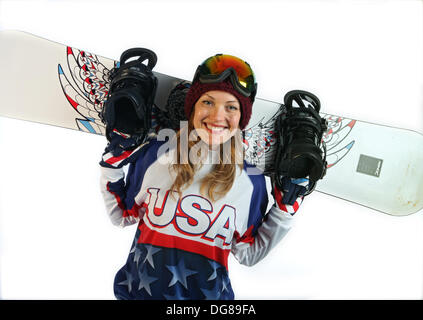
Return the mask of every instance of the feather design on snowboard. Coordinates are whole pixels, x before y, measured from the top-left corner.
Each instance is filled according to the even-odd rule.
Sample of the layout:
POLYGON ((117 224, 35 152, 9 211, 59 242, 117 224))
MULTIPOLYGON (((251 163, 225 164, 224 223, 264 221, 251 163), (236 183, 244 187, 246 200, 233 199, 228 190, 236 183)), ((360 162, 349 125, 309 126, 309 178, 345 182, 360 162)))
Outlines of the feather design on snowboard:
POLYGON ((100 118, 99 114, 107 97, 109 86, 109 78, 110 70, 104 64, 99 61, 98 57, 87 52, 69 47, 67 47, 67 68, 65 69, 59 64, 58 67, 58 73, 61 86, 65 96, 68 101, 80 117, 74 119, 79 130, 104 135, 105 131, 105 127, 100 118), (65 70, 66 70, 70 76, 66 76, 65 70))
POLYGON ((244 130, 244 139, 243 139, 245 155, 245 160, 261 169, 266 173, 272 172, 275 153, 276 148, 273 148, 277 141, 276 137, 277 137, 274 127, 276 119, 281 112, 280 110, 269 119, 261 118, 259 122, 251 126, 244 130))
POLYGON ((325 115, 324 117, 328 122, 328 129, 323 136, 323 140, 326 144, 327 150, 327 167, 328 169, 332 167, 345 157, 352 148, 355 142, 354 140, 349 140, 347 139, 357 120, 348 119, 330 115, 325 115))

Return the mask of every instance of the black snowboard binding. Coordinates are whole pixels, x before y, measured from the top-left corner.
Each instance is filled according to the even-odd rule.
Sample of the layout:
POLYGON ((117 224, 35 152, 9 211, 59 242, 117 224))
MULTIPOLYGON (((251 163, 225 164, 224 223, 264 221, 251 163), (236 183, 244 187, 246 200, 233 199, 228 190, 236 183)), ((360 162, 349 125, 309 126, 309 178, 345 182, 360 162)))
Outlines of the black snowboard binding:
POLYGON ((297 178, 309 178, 309 184, 305 195, 310 194, 314 189, 318 180, 324 177, 327 165, 326 158, 326 146, 322 139, 323 134, 327 129, 327 121, 319 116, 320 106, 320 101, 316 96, 308 92, 299 90, 295 90, 287 93, 284 98, 284 106, 287 112, 282 112, 276 121, 277 143, 278 143, 275 161, 275 182, 278 188, 282 190, 282 177, 297 178))
POLYGON ((111 70, 110 79, 110 86, 107 99, 101 113, 101 118, 106 126, 106 136, 109 141, 111 140, 111 134, 114 129, 122 133, 128 134, 141 143, 144 140, 151 128, 151 116, 152 108, 157 89, 158 80, 152 71, 157 61, 157 56, 153 51, 143 48, 133 48, 125 51, 121 55, 119 64, 111 70), (138 59, 127 62, 130 59, 138 56, 138 59), (143 64, 144 60, 148 60, 148 65, 143 64))

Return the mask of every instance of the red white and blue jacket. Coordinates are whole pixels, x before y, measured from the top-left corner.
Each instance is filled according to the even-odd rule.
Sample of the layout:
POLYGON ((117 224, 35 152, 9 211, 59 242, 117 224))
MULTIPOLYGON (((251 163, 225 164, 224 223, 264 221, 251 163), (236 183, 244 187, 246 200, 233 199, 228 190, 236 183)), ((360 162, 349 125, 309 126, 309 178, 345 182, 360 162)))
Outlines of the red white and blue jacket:
MULTIPOLYGON (((143 147, 140 155, 135 163, 130 164, 126 179, 124 169, 114 169, 101 167, 101 188, 106 208, 113 224, 123 226, 138 223, 136 234, 125 265, 117 273, 114 283, 115 296, 120 299, 235 299, 228 275, 228 256, 231 252, 240 263, 250 266, 263 259, 272 248, 281 240, 291 227, 293 220, 292 214, 297 210, 301 202, 300 197, 293 206, 286 205, 286 212, 269 204, 265 178, 252 166, 244 163, 244 170, 238 170, 233 186, 224 197, 213 202, 200 193, 200 181, 212 168, 214 164, 203 164, 200 170, 196 172, 193 183, 179 195, 170 189, 176 176, 170 166, 176 152, 161 152, 162 142, 153 139, 143 147)), ((214 152, 210 150, 210 156, 215 157, 214 152)))

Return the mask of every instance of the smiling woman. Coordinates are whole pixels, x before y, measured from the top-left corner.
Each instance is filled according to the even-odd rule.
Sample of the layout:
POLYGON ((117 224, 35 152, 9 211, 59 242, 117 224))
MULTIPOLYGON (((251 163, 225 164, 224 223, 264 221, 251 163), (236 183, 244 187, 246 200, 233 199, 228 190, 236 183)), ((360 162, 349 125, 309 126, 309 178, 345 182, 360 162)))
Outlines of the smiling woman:
POLYGON ((251 266, 263 259, 290 230, 294 215, 302 201, 299 189, 291 194, 285 190, 283 194, 274 184, 272 192, 276 200, 269 210, 268 190, 263 174, 251 173, 245 169, 254 167, 246 162, 236 162, 235 157, 242 149, 240 129, 244 129, 250 118, 257 86, 250 66, 238 58, 226 55, 217 55, 204 61, 211 61, 217 57, 225 66, 206 75, 203 69, 204 63, 199 66, 185 100, 185 110, 188 126, 179 130, 176 148, 168 151, 171 156, 160 154, 157 150, 164 145, 153 136, 144 144, 124 153, 119 148, 124 144, 122 135, 116 135, 109 144, 103 157, 109 159, 109 154, 125 155, 125 163, 131 164, 125 181, 122 167, 107 160, 101 162, 101 189, 108 213, 113 223, 122 226, 138 223, 138 229, 126 263, 117 273, 114 283, 114 291, 117 299, 235 299, 228 272, 228 259, 230 252, 242 264, 251 266), (238 75, 239 68, 249 70, 251 85, 247 85, 245 78, 238 75), (181 140, 183 129, 191 138, 186 149, 181 140), (200 153, 199 161, 193 162, 190 153, 194 150, 200 153), (147 257, 142 263, 138 257, 146 252, 147 257), (285 203, 287 197, 293 197, 294 203, 285 203), (139 283, 138 289, 134 289, 133 283, 139 283))
MULTIPOLYGON (((136 46, 154 48, 159 57, 157 71, 186 79, 191 78, 193 63, 219 50, 240 54, 252 62, 260 82, 259 97, 281 102, 281 92, 300 87, 318 93, 327 112, 377 123, 423 131, 422 103, 423 71, 423 2, 419 0, 361 1, 290 0, 282 1, 222 1, 143 1, 121 0, 118 6, 128 8, 129 15, 116 15, 116 2, 89 0, 81 1, 1 0, 0 5, 0 28, 21 30, 116 59, 125 48, 136 46), (154 32, 139 32, 154 25, 154 32), (145 12, 139 20, 137 13, 145 12)), ((4 299, 113 299, 112 278, 127 255, 136 225, 121 230, 112 227, 104 216, 103 201, 98 191, 98 156, 104 148, 104 137, 16 120, 0 118, 1 167, 0 191, 0 296, 4 299)), ((423 212, 402 218, 384 215, 321 193, 315 193, 305 202, 294 228, 280 245, 253 269, 239 265, 230 255, 231 282, 239 299, 422 299, 423 269, 423 212)), ((26 84, 25 73, 18 73, 17 85, 26 84)), ((21 88, 18 100, 30 95, 21 88)), ((20 53, 28 58, 38 50, 20 53)), ((161 254, 150 250, 151 257, 161 254)), ((34 99, 34 107, 43 100, 34 99)))

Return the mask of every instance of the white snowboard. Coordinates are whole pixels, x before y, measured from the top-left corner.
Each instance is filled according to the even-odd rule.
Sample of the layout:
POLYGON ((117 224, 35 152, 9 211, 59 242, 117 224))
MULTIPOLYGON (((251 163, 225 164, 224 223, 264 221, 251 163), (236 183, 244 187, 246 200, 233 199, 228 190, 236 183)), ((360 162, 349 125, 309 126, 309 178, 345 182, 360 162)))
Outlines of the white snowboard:
MULTIPOLYGON (((1 31, 0 36, 0 98, 0 116, 8 117, 73 129, 96 134, 104 134, 104 126, 98 115, 106 98, 109 84, 108 75, 115 64, 114 60, 106 58, 37 37, 27 33, 16 31, 1 31)), ((328 168, 325 178, 318 182, 316 190, 337 197, 392 215, 408 215, 423 209, 423 135, 413 131, 374 124, 333 115, 324 115, 329 122, 329 127, 324 137, 327 147, 328 168)), ((264 170, 271 160, 275 138, 273 130, 273 122, 281 104, 261 99, 256 99, 251 120, 245 132, 246 159, 264 170)), ((155 72, 160 82, 155 103, 158 108, 164 109, 170 91, 183 80, 155 72)))

